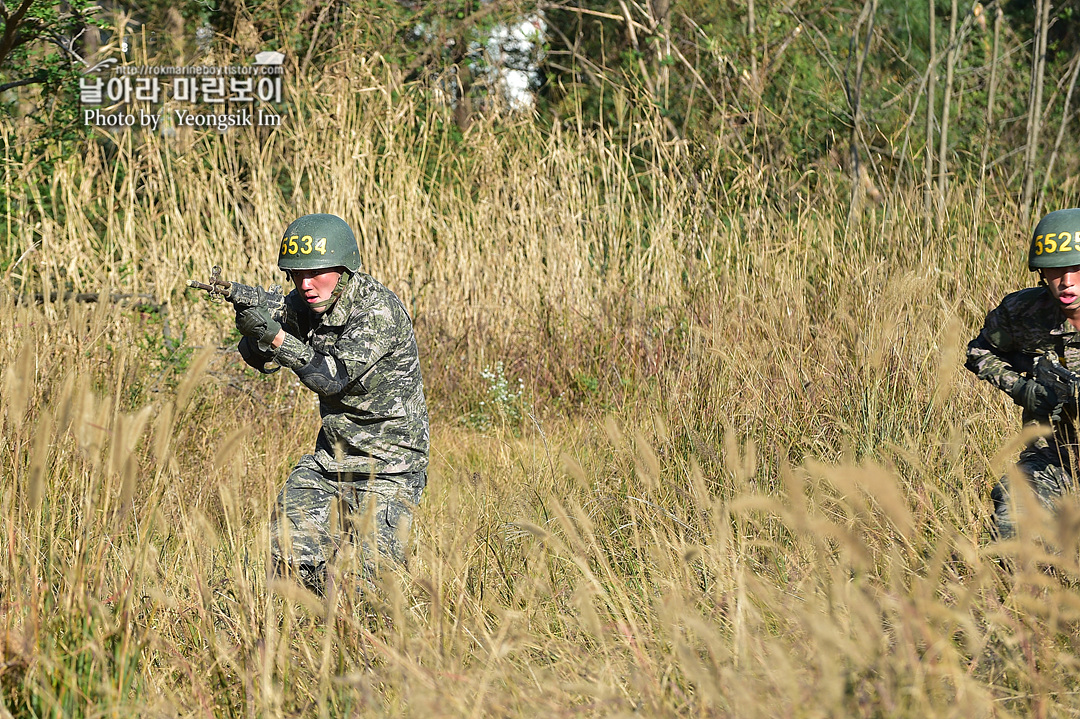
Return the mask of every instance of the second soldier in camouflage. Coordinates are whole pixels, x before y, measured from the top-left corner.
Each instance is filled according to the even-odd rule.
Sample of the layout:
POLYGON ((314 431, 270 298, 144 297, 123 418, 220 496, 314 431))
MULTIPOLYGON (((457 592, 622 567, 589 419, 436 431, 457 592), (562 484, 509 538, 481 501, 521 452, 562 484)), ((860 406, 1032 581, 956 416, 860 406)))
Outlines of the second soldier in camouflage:
POLYGON ((324 592, 328 566, 347 543, 359 549, 366 572, 373 572, 381 556, 402 564, 413 511, 425 486, 429 443, 428 418, 413 327, 405 308, 395 294, 362 271, 356 239, 346 222, 330 214, 301 216, 286 229, 280 247, 278 265, 296 285, 277 314, 261 306, 237 312, 236 323, 243 337, 239 349, 246 362, 264 372, 275 371, 270 362, 293 370, 303 384, 319 396, 322 425, 313 454, 302 456, 279 494, 271 523, 271 557, 276 574, 292 574, 315 592, 324 592))
MULTIPOLYGON (((1029 269, 1039 272, 1041 285, 1009 294, 987 315, 981 333, 968 344, 966 367, 1007 394, 1023 409, 1022 418, 1024 425, 1038 423, 1051 426, 1051 436, 1039 438, 1021 452, 1017 466, 1042 504, 1052 511, 1057 499, 1074 488, 1077 444, 1075 396, 1059 396, 1060 390, 1040 379, 1034 368, 1038 356, 1055 353, 1066 367, 1074 371, 1080 368, 1080 208, 1051 212, 1039 222, 1034 232, 1029 252, 1029 269)), ((1008 477, 1003 477, 992 491, 995 531, 1000 538, 1015 536, 1017 523, 1008 477)))

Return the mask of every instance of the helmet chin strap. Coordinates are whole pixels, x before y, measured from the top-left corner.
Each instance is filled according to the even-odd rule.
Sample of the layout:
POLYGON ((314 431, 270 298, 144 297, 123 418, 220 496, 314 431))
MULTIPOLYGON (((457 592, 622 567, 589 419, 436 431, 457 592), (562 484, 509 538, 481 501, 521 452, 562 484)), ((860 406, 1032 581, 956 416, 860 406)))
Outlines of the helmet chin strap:
POLYGON ((310 308, 314 310, 320 310, 331 307, 338 300, 344 289, 346 282, 351 278, 352 274, 348 269, 344 269, 339 278, 333 291, 327 299, 320 302, 311 304, 310 308))

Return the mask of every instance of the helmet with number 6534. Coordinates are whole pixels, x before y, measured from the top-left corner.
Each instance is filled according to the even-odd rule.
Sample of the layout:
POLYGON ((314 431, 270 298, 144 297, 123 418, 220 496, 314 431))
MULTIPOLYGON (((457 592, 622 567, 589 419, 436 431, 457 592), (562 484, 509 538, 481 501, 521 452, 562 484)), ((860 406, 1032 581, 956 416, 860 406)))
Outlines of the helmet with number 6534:
POLYGON ((354 273, 362 266, 356 239, 349 225, 339 217, 329 214, 309 214, 296 219, 286 228, 279 247, 278 267, 283 271, 322 269, 344 267, 354 273))
POLYGON ((1050 213, 1040 220, 1034 231, 1029 252, 1029 269, 1033 271, 1045 268, 1066 267, 1080 264, 1080 208, 1058 210, 1050 213))

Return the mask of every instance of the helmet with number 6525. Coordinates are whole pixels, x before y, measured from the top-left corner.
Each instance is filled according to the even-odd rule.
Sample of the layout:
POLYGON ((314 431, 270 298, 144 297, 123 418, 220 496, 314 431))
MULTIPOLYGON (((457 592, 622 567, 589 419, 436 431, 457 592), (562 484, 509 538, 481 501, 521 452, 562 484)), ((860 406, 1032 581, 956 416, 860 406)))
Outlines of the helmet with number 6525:
POLYGON ((1080 264, 1080 208, 1058 210, 1050 213, 1040 220, 1034 231, 1029 252, 1029 269, 1034 271, 1045 268, 1066 267, 1080 264))
POLYGON ((279 247, 278 267, 283 271, 322 269, 344 267, 354 273, 362 266, 356 239, 349 225, 339 217, 329 214, 309 214, 296 219, 286 228, 279 247))

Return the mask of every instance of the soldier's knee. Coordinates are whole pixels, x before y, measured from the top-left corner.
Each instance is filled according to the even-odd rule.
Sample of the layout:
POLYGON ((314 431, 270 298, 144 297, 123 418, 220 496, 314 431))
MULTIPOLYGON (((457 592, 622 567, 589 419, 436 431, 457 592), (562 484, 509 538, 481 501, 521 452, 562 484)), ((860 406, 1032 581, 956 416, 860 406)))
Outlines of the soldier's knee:
POLYGON ((407 563, 407 547, 413 519, 413 510, 424 485, 422 472, 418 477, 408 477, 403 481, 383 481, 369 484, 365 489, 365 496, 357 516, 356 528, 359 536, 368 536, 361 544, 368 550, 368 541, 373 540, 379 555, 403 565, 407 563), (367 518, 374 521, 368 523, 367 518))
MULTIPOLYGON (((364 532, 358 538, 363 551, 370 551, 373 538, 374 548, 378 554, 399 564, 406 564, 407 542, 412 519, 411 507, 395 501, 380 501, 373 517, 373 525, 369 525, 371 534, 364 532)), ((374 558, 368 557, 368 562, 374 558)))
POLYGON ((994 486, 990 495, 994 506, 992 531, 995 539, 1006 540, 1015 536, 1016 528, 1010 503, 1009 491, 1006 485, 1002 482, 994 486))
POLYGON ((390 556, 394 561, 400 564, 407 564, 407 548, 412 522, 412 508, 398 504, 392 504, 387 513, 387 521, 381 542, 385 547, 384 552, 390 556))
POLYGON ((324 529, 309 522, 298 524, 285 518, 275 517, 270 524, 270 553, 275 562, 292 567, 323 567, 332 556, 332 544, 324 529))

